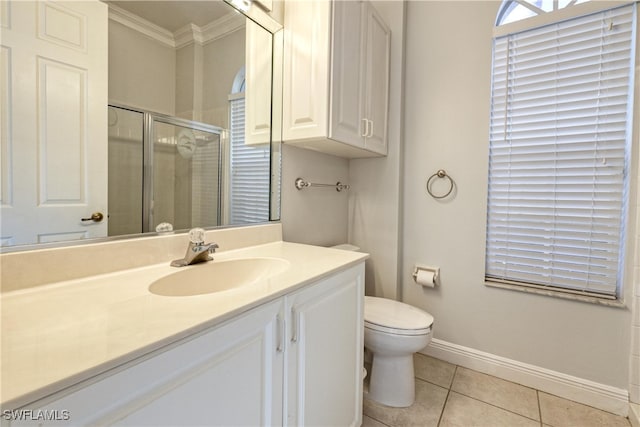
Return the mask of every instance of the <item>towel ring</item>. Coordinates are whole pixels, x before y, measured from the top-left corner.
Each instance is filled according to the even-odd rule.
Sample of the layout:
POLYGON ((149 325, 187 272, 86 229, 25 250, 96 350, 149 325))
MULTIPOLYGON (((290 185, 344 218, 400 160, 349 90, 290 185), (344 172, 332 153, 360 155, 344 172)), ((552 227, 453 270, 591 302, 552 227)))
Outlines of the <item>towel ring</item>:
POLYGON ((426 190, 433 198, 437 199, 441 199, 446 197, 452 193, 454 186, 454 182, 452 178, 447 174, 445 170, 440 169, 435 173, 428 178, 426 185, 426 190), (441 195, 435 195, 431 190, 432 182, 434 178, 446 178, 449 180, 450 186, 448 190, 445 194, 441 195))

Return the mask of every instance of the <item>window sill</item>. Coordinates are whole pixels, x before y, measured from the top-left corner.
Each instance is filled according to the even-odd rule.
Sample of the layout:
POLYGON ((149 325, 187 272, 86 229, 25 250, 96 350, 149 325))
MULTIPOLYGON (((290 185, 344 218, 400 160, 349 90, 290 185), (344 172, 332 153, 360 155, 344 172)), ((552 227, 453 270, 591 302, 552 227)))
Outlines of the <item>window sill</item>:
POLYGON ((485 286, 510 290, 533 294, 541 295, 577 301, 616 308, 626 308, 624 301, 619 299, 615 300, 575 294, 567 293, 550 289, 542 289, 516 285, 485 281, 485 286))

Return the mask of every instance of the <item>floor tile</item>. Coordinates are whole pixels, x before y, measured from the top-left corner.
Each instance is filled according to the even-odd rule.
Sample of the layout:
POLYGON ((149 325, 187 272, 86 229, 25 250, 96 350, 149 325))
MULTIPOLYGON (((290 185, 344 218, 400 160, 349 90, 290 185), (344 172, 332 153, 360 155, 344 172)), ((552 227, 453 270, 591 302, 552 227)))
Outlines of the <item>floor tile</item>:
POLYGON ((361 427, 388 427, 384 424, 376 420, 365 415, 363 415, 363 421, 361 427))
POLYGON ((414 369, 416 377, 440 386, 446 388, 450 388, 454 375, 457 366, 429 356, 418 353, 414 354, 414 355, 414 369))
POLYGON ((545 393, 539 392, 540 409, 543 423, 558 427, 631 427, 628 419, 587 406, 545 393))
POLYGON ((514 383, 468 369, 460 367, 458 367, 451 388, 451 390, 470 397, 535 420, 539 420, 538 400, 536 390, 514 383))
POLYGON ((541 423, 533 420, 457 393, 452 391, 450 393, 445 406, 439 426, 442 427, 472 427, 476 426, 480 427, 484 426, 491 427, 539 427, 541 423))
POLYGON ((394 408, 383 405, 365 398, 364 401, 364 414, 389 426, 394 427, 416 426, 423 427, 437 426, 448 392, 446 389, 416 378, 416 399, 413 405, 407 408, 394 408))

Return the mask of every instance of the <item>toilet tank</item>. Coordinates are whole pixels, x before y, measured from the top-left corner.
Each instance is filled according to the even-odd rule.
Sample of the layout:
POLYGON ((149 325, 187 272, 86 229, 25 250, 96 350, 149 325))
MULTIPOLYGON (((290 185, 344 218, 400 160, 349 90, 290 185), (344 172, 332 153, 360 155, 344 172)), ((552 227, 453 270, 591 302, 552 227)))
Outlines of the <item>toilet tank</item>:
POLYGON ((359 247, 354 245, 348 244, 342 244, 334 246, 333 246, 330 248, 343 250, 350 251, 359 251, 360 249, 359 247))

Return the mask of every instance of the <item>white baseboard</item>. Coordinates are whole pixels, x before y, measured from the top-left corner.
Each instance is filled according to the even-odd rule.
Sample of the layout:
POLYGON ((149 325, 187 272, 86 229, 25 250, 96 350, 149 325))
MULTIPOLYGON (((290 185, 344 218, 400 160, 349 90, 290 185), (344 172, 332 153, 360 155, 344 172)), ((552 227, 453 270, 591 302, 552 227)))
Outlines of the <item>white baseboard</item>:
POLYGON ((629 412, 628 417, 632 427, 640 427, 640 404, 630 403, 629 408, 629 412))
POLYGON ((421 353, 458 365, 530 387, 545 392, 622 416, 628 416, 630 407, 628 391, 532 365, 433 338, 429 344, 421 353))

